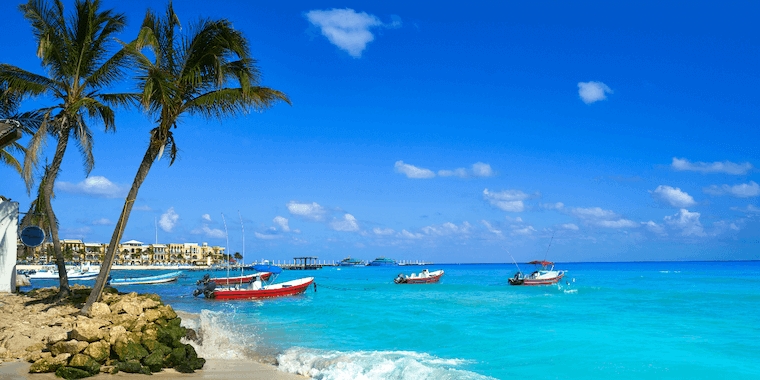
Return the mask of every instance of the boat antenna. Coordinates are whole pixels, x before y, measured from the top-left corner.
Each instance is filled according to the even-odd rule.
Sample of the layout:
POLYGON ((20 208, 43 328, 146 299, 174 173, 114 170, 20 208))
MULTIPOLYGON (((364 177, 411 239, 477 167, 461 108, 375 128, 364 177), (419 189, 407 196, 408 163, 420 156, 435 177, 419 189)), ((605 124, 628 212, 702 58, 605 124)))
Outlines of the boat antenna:
POLYGON ((554 231, 552 235, 552 239, 551 237, 550 242, 546 252, 544 261, 546 261, 547 255, 548 257, 548 252, 551 246, 551 244, 553 240, 554 234, 557 231, 554 231))
POLYGON ((243 269, 245 257, 245 236, 243 220, 239 210, 238 211, 241 223, 242 235, 242 240, 243 244, 242 251, 242 258, 243 256, 242 262, 240 267, 241 269, 241 282, 242 284, 243 269))
POLYGON ((221 212, 225 229, 226 243, 227 241, 226 249, 227 255, 228 257, 226 261, 227 261, 227 276, 229 279, 229 241, 227 228, 226 223, 223 212, 222 214, 221 212))
POLYGON ((515 264, 517 268, 519 273, 522 273, 520 268, 516 261, 509 251, 502 245, 502 248, 510 254, 510 256, 515 264))

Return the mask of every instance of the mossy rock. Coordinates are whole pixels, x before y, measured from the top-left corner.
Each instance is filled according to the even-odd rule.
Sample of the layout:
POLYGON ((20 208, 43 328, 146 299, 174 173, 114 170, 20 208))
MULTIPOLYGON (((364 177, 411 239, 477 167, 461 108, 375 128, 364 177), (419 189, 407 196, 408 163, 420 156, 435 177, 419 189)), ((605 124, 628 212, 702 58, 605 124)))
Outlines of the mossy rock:
POLYGON ((157 372, 161 371, 164 366, 164 355, 162 350, 156 350, 142 360, 143 365, 149 368, 153 372, 157 372))
POLYGON ((188 360, 189 366, 195 370, 197 370, 202 369, 206 362, 207 361, 203 358, 194 358, 196 359, 192 359, 188 360))
POLYGON ((125 362, 118 362, 117 368, 121 371, 128 373, 137 373, 146 374, 150 375, 151 373, 150 369, 142 366, 140 362, 136 360, 130 360, 125 362))
POLYGON ((81 354, 77 354, 72 357, 68 363, 68 367, 72 367, 86 371, 93 375, 100 372, 100 364, 91 357, 87 355, 81 354))
POLYGON ((186 356, 187 352, 185 347, 183 344, 182 346, 174 348, 169 355, 167 359, 167 364, 172 367, 174 367, 186 361, 186 356))
POLYGON ((185 346, 186 354, 186 358, 190 360, 193 360, 198 358, 197 353, 193 346, 189 344, 186 344, 185 346))
POLYGON ((143 293, 138 295, 139 296, 151 299, 157 302, 161 302, 162 303, 161 297, 159 295, 152 293, 143 293))
POLYGON ((118 357, 120 361, 124 362, 132 360, 139 360, 147 356, 148 356, 148 351, 141 345, 137 343, 131 342, 126 342, 123 340, 121 340, 116 342, 116 343, 112 348, 118 357))
POLYGON ((183 344, 179 340, 186 335, 186 328, 169 324, 165 327, 162 327, 157 330, 157 337, 159 342, 164 344, 170 347, 178 347, 183 344))
POLYGON ((93 375, 89 372, 78 368, 70 367, 61 367, 56 370, 55 375, 62 378, 67 379, 79 379, 89 377, 93 375))
POLYGON ((161 342, 160 344, 157 340, 151 339, 147 339, 143 340, 142 344, 150 353, 154 352, 157 348, 161 346, 161 342))
POLYGON ((166 327, 168 323, 167 320, 163 318, 158 318, 154 323, 162 327, 166 327))
POLYGON ((104 289, 104 293, 111 294, 117 294, 119 293, 117 289, 113 287, 107 286, 104 289))
POLYGON ((185 362, 180 364, 173 367, 177 372, 184 373, 194 373, 195 371, 192 367, 189 362, 185 362))

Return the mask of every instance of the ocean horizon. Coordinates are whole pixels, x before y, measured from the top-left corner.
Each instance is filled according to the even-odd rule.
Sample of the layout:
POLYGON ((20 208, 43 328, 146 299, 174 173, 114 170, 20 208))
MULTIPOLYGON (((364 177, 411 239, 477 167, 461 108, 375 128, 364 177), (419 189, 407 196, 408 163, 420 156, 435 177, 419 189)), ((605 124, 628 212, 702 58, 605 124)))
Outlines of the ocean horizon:
MULTIPOLYGON (((178 310, 199 314, 199 318, 184 322, 202 334, 201 354, 209 358, 256 360, 275 363, 280 370, 322 379, 506 379, 515 377, 591 379, 600 378, 637 379, 760 378, 760 367, 754 361, 760 354, 760 316, 755 312, 760 300, 760 261, 690 262, 557 263, 557 268, 568 272, 558 285, 530 287, 508 285, 506 280, 516 272, 515 264, 437 264, 425 268, 446 271, 439 284, 393 284, 396 275, 422 271, 422 267, 334 267, 311 271, 283 271, 277 282, 313 275, 317 286, 298 296, 261 300, 219 301, 193 297, 191 293, 204 272, 188 272, 176 284, 123 286, 118 290, 156 293, 178 310)), ((140 271, 118 271, 115 275, 140 276, 140 271)), ((35 287, 55 285, 36 281, 35 287)))

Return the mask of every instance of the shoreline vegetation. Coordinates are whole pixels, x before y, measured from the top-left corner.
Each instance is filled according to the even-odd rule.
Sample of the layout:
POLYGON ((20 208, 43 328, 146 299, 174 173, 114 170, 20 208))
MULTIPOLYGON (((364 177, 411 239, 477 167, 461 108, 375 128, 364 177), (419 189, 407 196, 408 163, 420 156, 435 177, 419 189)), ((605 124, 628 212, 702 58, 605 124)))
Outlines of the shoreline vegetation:
POLYGON ((127 374, 158 374, 163 378, 216 378, 239 377, 269 379, 303 379, 303 377, 278 371, 276 367, 254 361, 216 359, 209 363, 197 355, 196 349, 202 341, 202 333, 181 326, 182 318, 191 319, 198 315, 173 310, 154 294, 121 293, 109 287, 103 297, 103 301, 94 304, 88 317, 78 312, 91 291, 88 286, 72 285, 72 294, 67 300, 55 301, 58 289, 54 287, 34 289, 24 293, 0 294, 0 377, 12 379, 33 377, 41 379, 61 377, 68 379, 88 377, 103 378, 114 375, 123 377, 127 374))

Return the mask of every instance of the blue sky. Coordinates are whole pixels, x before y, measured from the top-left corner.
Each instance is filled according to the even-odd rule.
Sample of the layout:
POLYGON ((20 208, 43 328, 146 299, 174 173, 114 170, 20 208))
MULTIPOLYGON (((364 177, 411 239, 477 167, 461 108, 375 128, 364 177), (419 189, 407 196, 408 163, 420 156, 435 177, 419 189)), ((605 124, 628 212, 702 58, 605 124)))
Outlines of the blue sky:
MULTIPOLYGON (((758 148, 760 36, 755 20, 758 3, 630 2, 527 2, 522 4, 454 2, 431 5, 412 2, 299 2, 273 3, 177 1, 174 8, 184 26, 202 17, 229 19, 246 34, 263 73, 263 84, 287 93, 294 103, 223 122, 186 118, 174 134, 181 156, 170 168, 165 161, 155 164, 141 189, 123 239, 154 242, 157 219, 159 242, 203 242, 225 246, 222 212, 226 219, 231 251, 243 251, 239 211, 245 221, 245 252, 249 258, 282 260, 305 255, 333 261, 349 256, 370 260, 381 255, 403 260, 443 262, 510 262, 509 252, 519 261, 543 259, 552 234, 554 238, 547 259, 558 261, 717 260, 760 259, 758 148)), ((74 147, 65 156, 54 205, 61 224, 61 237, 107 243, 148 141, 151 120, 136 111, 120 110, 115 134, 95 133, 95 170, 85 179, 81 157, 74 147)), ((30 28, 12 2, 3 2, 2 62, 41 73, 30 28)), ((151 1, 105 2, 128 16, 129 26, 119 39, 131 40, 151 1)), ((22 182, 9 168, 0 167, 0 192, 27 207, 30 201, 22 182)))

